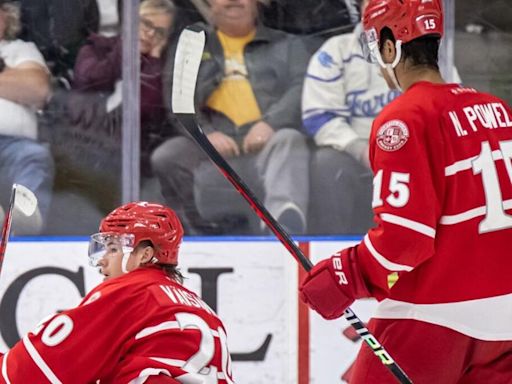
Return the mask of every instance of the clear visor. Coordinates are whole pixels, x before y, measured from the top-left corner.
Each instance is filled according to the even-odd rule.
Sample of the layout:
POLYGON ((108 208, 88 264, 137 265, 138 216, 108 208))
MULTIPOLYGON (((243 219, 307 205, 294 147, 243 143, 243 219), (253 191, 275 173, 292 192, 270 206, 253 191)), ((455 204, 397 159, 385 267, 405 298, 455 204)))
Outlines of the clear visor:
POLYGON ((126 234, 110 233, 98 233, 91 235, 90 239, 88 252, 89 262, 91 266, 97 267, 100 260, 109 254, 117 254, 122 255, 126 253, 131 253, 134 248, 135 235, 131 234, 126 234))
POLYGON ((361 33, 359 38, 364 58, 367 62, 375 64, 379 64, 378 55, 380 55, 379 49, 379 45, 378 36, 375 28, 370 29, 361 33))

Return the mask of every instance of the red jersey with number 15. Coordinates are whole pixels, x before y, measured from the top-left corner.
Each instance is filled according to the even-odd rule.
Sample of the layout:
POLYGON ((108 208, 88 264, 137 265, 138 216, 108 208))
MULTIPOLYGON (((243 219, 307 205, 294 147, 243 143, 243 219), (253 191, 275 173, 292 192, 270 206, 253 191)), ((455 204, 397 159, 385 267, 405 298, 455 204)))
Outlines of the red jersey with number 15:
POLYGON ((54 316, 26 336, 1 358, 2 370, 0 383, 102 383, 143 383, 147 377, 161 374, 175 378, 179 382, 188 383, 197 382, 226 384, 233 383, 230 372, 231 362, 227 347, 225 330, 221 321, 209 307, 196 295, 171 279, 160 268, 138 268, 124 275, 102 283, 88 294, 79 306, 54 316))
POLYGON ((370 140, 370 158, 374 175, 373 205, 377 226, 370 230, 356 249, 364 274, 373 295, 382 300, 375 318, 409 318, 445 326, 481 340, 512 340, 512 277, 512 254, 510 250, 512 238, 512 113, 506 103, 497 97, 453 84, 435 84, 419 81, 386 107, 374 122, 370 140), (388 288, 387 277, 397 271, 400 277, 392 288, 388 288))

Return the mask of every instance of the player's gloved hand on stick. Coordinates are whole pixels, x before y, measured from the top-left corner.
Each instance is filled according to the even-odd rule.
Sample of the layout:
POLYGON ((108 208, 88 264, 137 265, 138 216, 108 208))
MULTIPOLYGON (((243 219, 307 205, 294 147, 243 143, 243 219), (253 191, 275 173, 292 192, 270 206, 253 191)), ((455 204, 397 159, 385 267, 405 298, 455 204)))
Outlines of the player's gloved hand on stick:
POLYGON ((339 252, 330 258, 323 260, 313 267, 303 281, 299 289, 301 300, 326 319, 334 319, 343 315, 345 309, 351 305, 356 299, 364 297, 371 297, 362 276, 354 249, 350 248, 339 252))

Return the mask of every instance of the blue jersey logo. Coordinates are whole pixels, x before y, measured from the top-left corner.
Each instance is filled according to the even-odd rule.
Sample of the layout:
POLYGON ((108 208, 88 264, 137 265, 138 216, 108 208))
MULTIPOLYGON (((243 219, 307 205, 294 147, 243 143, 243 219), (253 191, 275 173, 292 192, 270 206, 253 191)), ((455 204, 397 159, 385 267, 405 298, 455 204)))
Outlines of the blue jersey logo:
POLYGON ((329 68, 330 67, 333 65, 334 65, 334 61, 331 55, 325 51, 321 51, 317 56, 318 60, 322 66, 329 68))

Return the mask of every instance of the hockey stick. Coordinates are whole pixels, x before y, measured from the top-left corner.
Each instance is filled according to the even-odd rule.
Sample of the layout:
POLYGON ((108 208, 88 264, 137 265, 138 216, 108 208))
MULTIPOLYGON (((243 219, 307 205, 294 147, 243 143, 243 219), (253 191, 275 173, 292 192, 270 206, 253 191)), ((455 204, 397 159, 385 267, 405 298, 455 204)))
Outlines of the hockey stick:
POLYGON ((4 219, 0 242, 0 271, 1 271, 6 250, 11 230, 12 219, 13 213, 15 209, 19 210, 22 214, 28 217, 32 216, 35 212, 37 208, 37 198, 29 189, 20 184, 13 184, 10 199, 9 206, 4 219))
MULTIPOLYGON (((205 42, 205 32, 193 26, 185 29, 180 35, 176 52, 173 77, 172 108, 178 119, 178 123, 189 133, 217 167, 224 176, 246 200, 255 212, 267 225, 295 259, 299 262, 306 271, 311 271, 313 264, 305 256, 289 235, 260 202, 251 190, 217 151, 210 142, 195 119, 194 95, 197 78, 205 42)), ((369 331, 351 309, 347 307, 344 316, 373 352, 390 371, 401 384, 411 384, 412 382, 379 342, 369 331)))

